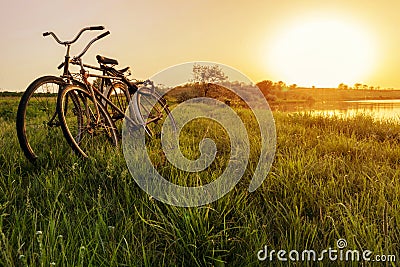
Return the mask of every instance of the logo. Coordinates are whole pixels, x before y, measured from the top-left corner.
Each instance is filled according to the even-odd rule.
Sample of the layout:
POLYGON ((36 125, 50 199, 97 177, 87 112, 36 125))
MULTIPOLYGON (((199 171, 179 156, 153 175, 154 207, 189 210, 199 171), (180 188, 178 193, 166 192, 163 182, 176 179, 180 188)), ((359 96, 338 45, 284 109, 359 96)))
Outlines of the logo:
POLYGON ((347 249, 348 244, 346 239, 341 238, 336 241, 336 249, 331 247, 320 251, 313 249, 305 249, 301 251, 297 250, 291 250, 289 251, 281 249, 278 250, 274 249, 270 249, 265 244, 264 248, 257 252, 257 257, 259 261, 280 261, 285 262, 289 261, 294 262, 327 261, 362 262, 396 262, 396 256, 393 254, 375 254, 370 250, 347 249))

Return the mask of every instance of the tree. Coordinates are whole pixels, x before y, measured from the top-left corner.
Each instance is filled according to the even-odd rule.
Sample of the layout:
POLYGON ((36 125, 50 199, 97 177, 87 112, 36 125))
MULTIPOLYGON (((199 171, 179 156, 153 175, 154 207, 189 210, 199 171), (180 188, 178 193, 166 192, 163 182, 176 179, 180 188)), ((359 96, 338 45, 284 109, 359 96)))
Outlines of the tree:
POLYGON ((268 80, 264 80, 264 81, 257 83, 257 85, 263 94, 266 96, 273 93, 274 87, 274 83, 272 81, 268 80))
POLYGON ((220 65, 214 64, 216 65, 202 65, 195 63, 193 66, 193 70, 192 76, 193 74, 193 78, 191 81, 199 86, 199 89, 202 88, 204 93, 204 97, 207 97, 207 95, 211 88, 213 88, 215 84, 219 84, 224 82, 228 80, 228 76, 226 76, 220 65))
POLYGON ((277 81, 279 82, 275 83, 275 88, 280 91, 285 91, 287 90, 287 86, 285 82, 281 81, 277 81))
POLYGON ((359 88, 363 85, 360 83, 355 83, 354 85, 354 89, 359 90, 357 89, 361 89, 359 88))
POLYGON ((338 89, 342 89, 345 90, 349 89, 348 85, 344 84, 345 83, 341 83, 338 85, 338 89))

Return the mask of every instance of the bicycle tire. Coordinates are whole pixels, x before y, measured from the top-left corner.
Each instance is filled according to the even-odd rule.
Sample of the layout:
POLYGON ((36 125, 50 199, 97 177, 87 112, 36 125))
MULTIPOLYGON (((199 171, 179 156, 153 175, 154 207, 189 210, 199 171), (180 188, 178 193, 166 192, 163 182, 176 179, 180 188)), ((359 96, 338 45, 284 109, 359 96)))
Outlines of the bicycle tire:
POLYGON ((107 87, 107 89, 104 94, 107 98, 123 112, 122 114, 119 112, 105 101, 103 101, 106 108, 115 124, 119 132, 122 130, 122 123, 125 116, 125 113, 128 106, 131 98, 128 90, 128 86, 125 84, 120 82, 116 82, 107 87))
POLYGON ((60 90, 66 83, 62 78, 54 76, 43 76, 38 78, 29 85, 22 96, 18 106, 16 121, 16 127, 18 140, 23 153, 30 162, 35 163, 39 159, 51 158, 53 151, 59 148, 54 142, 60 140, 59 135, 62 136, 61 132, 56 131, 59 127, 58 119, 56 115, 56 96, 60 90))
POLYGON ((176 124, 171 112, 169 109, 166 99, 161 96, 154 90, 143 87, 138 90, 135 94, 135 101, 133 102, 134 106, 135 115, 140 124, 144 126, 145 130, 149 137, 161 136, 162 126, 166 119, 169 117, 172 128, 172 130, 176 131, 176 124))
POLYGON ((118 138, 116 129, 113 121, 105 108, 100 101, 96 101, 99 111, 98 115, 95 110, 95 105, 92 97, 86 89, 76 85, 68 85, 58 94, 57 111, 63 133, 68 143, 76 154, 84 158, 88 158, 90 153, 97 150, 99 144, 105 144, 104 139, 109 139, 114 146, 118 146, 118 138))

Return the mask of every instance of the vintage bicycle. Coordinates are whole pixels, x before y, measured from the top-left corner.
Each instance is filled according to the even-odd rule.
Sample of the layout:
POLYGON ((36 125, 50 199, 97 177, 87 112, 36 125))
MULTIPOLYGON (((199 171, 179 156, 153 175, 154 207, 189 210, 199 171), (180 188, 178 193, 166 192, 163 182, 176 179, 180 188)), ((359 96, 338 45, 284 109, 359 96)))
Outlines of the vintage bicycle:
POLYGON ((35 162, 39 159, 45 159, 52 155, 52 150, 58 147, 51 142, 60 142, 58 129, 61 128, 64 136, 75 153, 83 157, 88 157, 88 149, 97 143, 102 142, 99 137, 107 137, 113 145, 117 145, 119 136, 118 125, 120 130, 123 118, 129 120, 132 126, 143 127, 149 136, 154 136, 159 129, 158 123, 168 117, 175 123, 165 99, 157 93, 154 84, 150 81, 140 81, 127 79, 130 74, 128 67, 117 71, 118 61, 98 55, 97 59, 99 67, 84 64, 82 58, 93 43, 108 35, 109 31, 105 32, 91 40, 78 56, 71 58, 70 53, 71 45, 76 42, 84 31, 104 30, 103 26, 85 27, 79 31, 75 38, 70 41, 62 41, 52 32, 44 32, 43 36, 51 36, 60 44, 66 46, 66 52, 63 62, 57 67, 64 70, 61 76, 44 76, 37 79, 28 86, 20 101, 17 113, 17 134, 20 145, 25 155, 31 162, 35 162), (80 71, 76 73, 70 72, 70 65, 76 65, 80 66, 80 71), (129 117, 124 114, 130 102, 132 110, 129 117), (97 87, 88 81, 90 77, 97 78, 97 87), (89 73, 87 69, 97 70, 100 74, 89 73), (148 102, 153 104, 149 109, 148 102))

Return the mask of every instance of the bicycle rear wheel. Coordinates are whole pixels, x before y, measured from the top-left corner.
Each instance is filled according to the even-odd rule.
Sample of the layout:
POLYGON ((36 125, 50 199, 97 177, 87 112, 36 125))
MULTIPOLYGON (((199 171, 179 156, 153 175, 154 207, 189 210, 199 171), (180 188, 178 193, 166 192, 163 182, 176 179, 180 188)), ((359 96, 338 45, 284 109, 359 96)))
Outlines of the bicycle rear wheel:
POLYGON ((106 97, 117 107, 123 112, 121 113, 105 101, 103 101, 106 108, 115 124, 119 132, 122 130, 122 123, 125 115, 124 114, 129 104, 130 100, 130 96, 128 91, 128 87, 124 83, 118 82, 110 85, 105 93, 106 97))
POLYGON ((25 156, 34 164, 39 158, 41 160, 53 158, 63 141, 62 133, 59 129, 60 124, 57 117, 56 108, 57 95, 59 91, 66 84, 62 78, 53 76, 44 76, 37 79, 30 84, 22 96, 18 107, 16 125, 17 134, 20 146, 23 151, 25 156))
POLYGON ((140 123, 140 124, 144 126, 147 133, 149 137, 159 137, 161 134, 163 124, 167 118, 170 120, 169 122, 172 127, 172 130, 176 131, 176 124, 174 119, 169 108, 166 100, 162 97, 155 91, 146 87, 142 87, 135 93, 135 97, 134 108, 136 117, 140 123))
POLYGON ((57 111, 63 132, 66 139, 76 154, 85 158, 86 158, 102 149, 105 149, 104 145, 106 144, 108 139, 116 147, 118 143, 118 137, 115 125, 107 111, 99 101, 96 100, 99 113, 96 112, 96 106, 91 95, 84 89, 75 85, 68 85, 59 93, 57 104, 57 111))

